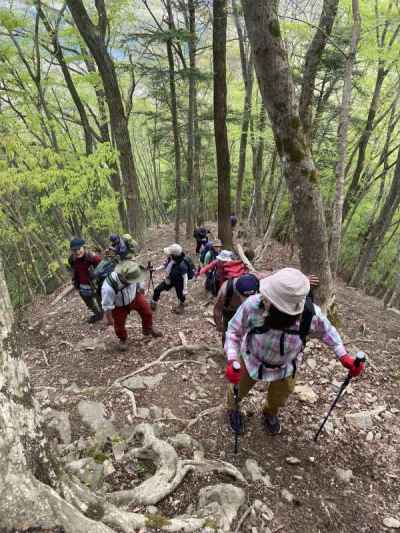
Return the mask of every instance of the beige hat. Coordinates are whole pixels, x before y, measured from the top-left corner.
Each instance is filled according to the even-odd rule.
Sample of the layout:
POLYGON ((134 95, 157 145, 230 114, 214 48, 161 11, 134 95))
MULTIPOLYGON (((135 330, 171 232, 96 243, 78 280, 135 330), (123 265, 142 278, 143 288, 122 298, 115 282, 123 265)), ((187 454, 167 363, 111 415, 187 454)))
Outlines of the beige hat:
POLYGON ((284 268, 274 273, 260 281, 260 293, 279 310, 289 315, 296 315, 303 312, 306 297, 310 290, 310 284, 308 278, 299 270, 292 268, 284 268))
POLYGON ((126 282, 130 284, 136 283, 140 283, 144 281, 146 277, 146 271, 143 267, 132 261, 127 260, 120 263, 116 266, 114 271, 120 276, 121 280, 126 282))
POLYGON ((215 247, 220 247, 221 249, 223 245, 221 240, 219 239, 214 239, 216 240, 212 241, 212 245, 215 249, 215 247))
POLYGON ((183 250, 181 246, 179 244, 175 243, 165 248, 164 249, 164 253, 169 256, 170 255, 174 255, 178 256, 182 254, 183 250))

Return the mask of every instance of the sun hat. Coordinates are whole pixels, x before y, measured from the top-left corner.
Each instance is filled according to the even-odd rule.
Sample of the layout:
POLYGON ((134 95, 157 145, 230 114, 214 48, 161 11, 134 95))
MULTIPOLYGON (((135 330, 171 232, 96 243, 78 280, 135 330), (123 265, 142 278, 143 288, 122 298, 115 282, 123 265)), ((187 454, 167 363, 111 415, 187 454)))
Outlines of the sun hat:
POLYGON ((141 266, 134 262, 130 261, 124 261, 118 264, 117 264, 114 271, 118 274, 122 281, 125 281, 130 284, 136 283, 140 283, 144 281, 146 277, 146 270, 141 266))
POLYGON ((78 250, 83 246, 85 245, 85 241, 83 239, 77 238, 73 238, 70 242, 70 249, 73 250, 78 250))
POLYGON ((212 246, 214 247, 218 247, 222 248, 223 245, 221 240, 219 239, 215 239, 217 240, 212 241, 212 246))
POLYGON ((222 250, 216 258, 217 260, 222 261, 232 261, 233 259, 233 252, 228 250, 222 250))
POLYGON ((292 268, 284 268, 274 273, 260 281, 260 293, 280 311, 290 315, 296 315, 303 312, 306 297, 310 289, 310 284, 308 278, 299 270, 292 268))
POLYGON ((244 296, 249 296, 257 293, 259 289, 259 281, 254 274, 244 274, 237 279, 235 287, 237 292, 238 292, 244 296))
POLYGON ((164 253, 169 256, 172 255, 178 256, 182 254, 183 250, 181 246, 179 244, 175 243, 165 248, 164 249, 164 253))

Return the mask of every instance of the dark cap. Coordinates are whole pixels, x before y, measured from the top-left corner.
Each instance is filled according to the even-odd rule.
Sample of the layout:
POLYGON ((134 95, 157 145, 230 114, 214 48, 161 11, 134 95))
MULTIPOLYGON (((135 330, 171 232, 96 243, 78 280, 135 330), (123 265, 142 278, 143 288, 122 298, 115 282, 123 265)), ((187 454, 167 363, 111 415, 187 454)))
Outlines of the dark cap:
POLYGON ((77 238, 75 238, 70 241, 70 249, 73 250, 77 250, 81 248, 81 247, 85 245, 85 241, 83 239, 77 238))

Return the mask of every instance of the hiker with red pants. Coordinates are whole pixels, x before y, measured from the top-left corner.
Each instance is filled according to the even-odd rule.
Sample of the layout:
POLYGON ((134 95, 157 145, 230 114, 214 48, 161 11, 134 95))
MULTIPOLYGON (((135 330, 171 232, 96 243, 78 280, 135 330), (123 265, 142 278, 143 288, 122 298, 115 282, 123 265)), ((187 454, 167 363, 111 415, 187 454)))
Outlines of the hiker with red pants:
MULTIPOLYGON (((266 432, 273 435, 280 433, 281 425, 278 416, 279 409, 285 405, 289 396, 294 390, 297 370, 302 360, 305 343, 308 336, 319 338, 323 343, 332 348, 341 364, 349 369, 352 377, 356 377, 364 370, 365 364, 357 366, 354 358, 348 355, 340 335, 318 306, 306 299, 310 289, 310 281, 303 273, 293 268, 284 268, 261 280, 259 294, 251 296, 241 305, 228 326, 224 348, 227 356, 226 376, 232 385, 238 385, 238 400, 242 400, 259 380, 265 381, 268 386, 266 402, 263 407, 263 422, 266 432)), ((228 386, 227 406, 230 425, 236 433, 242 430, 242 418, 238 415, 232 386, 228 386)))
POLYGON ((123 351, 127 351, 127 339, 126 320, 131 311, 134 310, 140 315, 142 322, 142 331, 144 336, 161 337, 161 333, 153 328, 153 314, 149 304, 144 295, 144 282, 146 275, 146 270, 142 267, 135 263, 130 261, 125 261, 117 265, 114 271, 105 278, 102 287, 102 305, 107 323, 114 326, 115 334, 119 339, 118 350, 123 351))
POLYGON ((85 241, 79 238, 75 238, 70 241, 70 248, 71 254, 67 261, 72 272, 72 282, 74 286, 79 292, 80 296, 88 308, 93 314, 87 320, 90 324, 103 319, 103 314, 100 303, 100 296, 95 289, 91 279, 91 273, 101 261, 101 257, 90 252, 85 249, 85 241))

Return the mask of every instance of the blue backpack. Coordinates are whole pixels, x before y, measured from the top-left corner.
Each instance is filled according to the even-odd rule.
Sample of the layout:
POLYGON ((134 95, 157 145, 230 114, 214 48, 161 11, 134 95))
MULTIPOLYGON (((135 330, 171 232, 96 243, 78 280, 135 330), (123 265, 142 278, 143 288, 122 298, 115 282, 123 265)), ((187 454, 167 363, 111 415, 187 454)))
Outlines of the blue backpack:
POLYGON ((114 270, 116 263, 109 258, 105 256, 92 272, 92 279, 98 282, 99 285, 101 285, 108 275, 114 270))

